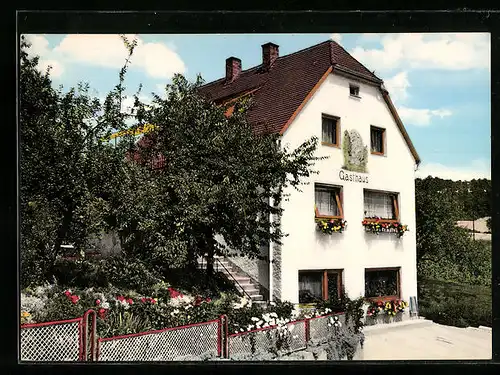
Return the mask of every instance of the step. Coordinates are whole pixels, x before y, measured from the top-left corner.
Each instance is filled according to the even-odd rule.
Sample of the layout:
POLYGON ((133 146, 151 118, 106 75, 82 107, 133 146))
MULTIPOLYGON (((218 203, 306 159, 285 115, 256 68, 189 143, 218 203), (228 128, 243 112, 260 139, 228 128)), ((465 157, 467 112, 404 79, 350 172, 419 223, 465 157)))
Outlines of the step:
POLYGON ((250 295, 257 295, 261 292, 256 288, 248 289, 241 290, 241 288, 237 288, 238 292, 250 295))
POLYGON ((263 296, 261 295, 254 294, 250 294, 250 299, 251 297, 252 301, 263 301, 263 296))

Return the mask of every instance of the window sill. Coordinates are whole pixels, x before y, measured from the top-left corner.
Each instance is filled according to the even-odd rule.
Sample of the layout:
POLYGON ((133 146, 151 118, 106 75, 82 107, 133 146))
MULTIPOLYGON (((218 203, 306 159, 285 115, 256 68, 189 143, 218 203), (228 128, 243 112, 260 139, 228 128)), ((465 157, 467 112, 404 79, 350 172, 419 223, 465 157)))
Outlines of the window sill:
POLYGON ((395 223, 400 221, 397 219, 379 219, 379 220, 372 218, 365 218, 362 220, 370 223, 374 222, 385 223, 395 223))
POLYGON ((315 218, 315 220, 326 220, 324 219, 331 220, 343 220, 343 217, 341 216, 330 216, 316 215, 315 218))
POLYGON ((339 144, 335 144, 327 142, 321 142, 322 145, 325 146, 329 147, 340 148, 340 145, 339 144))
POLYGON ((400 300, 400 296, 398 295, 392 295, 394 296, 389 296, 371 297, 366 297, 363 299, 367 302, 379 302, 377 301, 388 302, 394 300, 400 300))
POLYGON ((373 155, 382 156, 386 156, 385 152, 381 152, 371 151, 372 156, 373 155))

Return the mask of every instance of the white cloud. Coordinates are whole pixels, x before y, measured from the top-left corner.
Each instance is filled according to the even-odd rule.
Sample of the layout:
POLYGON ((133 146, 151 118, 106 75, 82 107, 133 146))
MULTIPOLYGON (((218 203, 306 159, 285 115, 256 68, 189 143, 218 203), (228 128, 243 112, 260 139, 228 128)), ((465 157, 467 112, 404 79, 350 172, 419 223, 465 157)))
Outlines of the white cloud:
POLYGON ((458 167, 451 168, 439 163, 422 163, 416 173, 416 177, 420 178, 424 178, 428 176, 437 177, 445 179, 450 179, 455 181, 464 180, 468 180, 484 178, 491 179, 491 170, 490 165, 486 160, 478 159, 479 160, 474 160, 468 165, 457 168, 458 167))
MULTIPOLYGON (((477 68, 490 69, 490 36, 486 33, 436 33, 432 34, 412 33, 404 34, 385 34, 379 38, 383 49, 366 49, 360 46, 355 47, 351 52, 353 56, 371 69, 382 70, 390 70, 399 68, 412 69, 425 69, 434 68, 452 70, 461 70, 477 68)), ((366 40, 367 36, 363 36, 359 41, 366 40)))
POLYGON ((429 109, 419 109, 403 107, 399 107, 397 110, 403 122, 403 123, 418 126, 426 126, 430 125, 432 120, 436 117, 442 118, 453 115, 451 111, 447 109, 437 109, 433 110, 429 109))
POLYGON ((340 34, 334 33, 330 35, 330 38, 336 42, 339 43, 341 43, 342 37, 342 35, 340 34))
POLYGON ((48 67, 51 66, 50 75, 53 77, 59 77, 63 74, 64 69, 61 63, 55 59, 46 58, 50 55, 49 43, 47 39, 42 35, 25 35, 26 38, 31 45, 29 49, 30 54, 39 56, 39 60, 37 68, 40 72, 45 73, 48 67))
MULTIPOLYGON (((77 63, 119 69, 124 65, 127 55, 127 51, 122 40, 119 35, 101 34, 72 34, 66 36, 55 48, 49 49, 47 39, 40 35, 30 35, 29 39, 33 44, 32 52, 41 56, 41 61, 50 61, 54 67, 54 75, 56 72, 62 73, 64 64, 71 63, 77 63)), ((125 35, 130 42, 136 37, 137 45, 132 56, 130 67, 143 70, 148 75, 154 78, 160 78, 164 79, 172 77, 176 73, 186 73, 186 67, 180 56, 175 51, 171 43, 167 44, 156 42, 149 43, 145 42, 137 35, 125 35)))
POLYGON ((407 72, 404 71, 397 74, 391 78, 384 81, 385 86, 392 98, 396 101, 403 101, 408 98, 407 90, 411 85, 409 82, 407 72))

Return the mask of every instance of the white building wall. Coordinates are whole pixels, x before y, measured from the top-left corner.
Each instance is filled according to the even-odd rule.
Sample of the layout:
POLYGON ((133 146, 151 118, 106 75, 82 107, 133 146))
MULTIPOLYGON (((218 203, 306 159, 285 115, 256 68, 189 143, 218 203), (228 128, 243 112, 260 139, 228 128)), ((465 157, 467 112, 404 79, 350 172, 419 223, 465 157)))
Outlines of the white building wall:
POLYGON ((318 137, 319 143, 316 155, 330 158, 316 162, 315 169, 321 173, 312 175, 308 180, 309 184, 301 187, 302 193, 290 188, 285 192, 290 194, 289 200, 283 202, 284 214, 282 218, 282 230, 290 235, 283 239, 282 256, 281 299, 298 303, 298 271, 309 269, 343 269, 344 286, 349 298, 355 298, 364 294, 364 268, 387 267, 401 267, 401 293, 404 300, 417 295, 416 270, 415 204, 414 178, 415 161, 380 92, 376 87, 359 83, 361 100, 349 96, 349 84, 354 82, 338 75, 330 74, 285 132, 282 139, 282 146, 288 146, 293 149, 312 136, 318 137), (342 147, 338 148, 321 145, 322 113, 340 117, 341 143, 345 130, 357 129, 368 149, 367 174, 357 173, 368 176, 368 183, 344 181, 339 178, 339 172, 344 163, 342 147), (363 192, 365 188, 399 193, 400 222, 409 226, 409 230, 399 240, 395 234, 388 233, 374 234, 365 232, 361 223, 364 216, 363 192), (314 210, 315 199, 314 182, 342 186, 344 218, 348 225, 344 233, 323 234, 316 229, 314 210), (386 129, 386 156, 370 155, 370 125, 386 129))

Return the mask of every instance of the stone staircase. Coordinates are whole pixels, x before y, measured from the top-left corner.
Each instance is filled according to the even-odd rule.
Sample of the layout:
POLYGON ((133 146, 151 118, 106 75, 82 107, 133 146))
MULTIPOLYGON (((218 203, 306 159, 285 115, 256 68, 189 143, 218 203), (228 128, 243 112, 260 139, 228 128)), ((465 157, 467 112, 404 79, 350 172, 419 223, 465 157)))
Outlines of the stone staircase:
MULTIPOLYGON (((233 266, 228 260, 223 257, 215 257, 214 264, 214 270, 223 273, 227 277, 229 281, 235 282, 235 286, 238 292, 247 297, 250 296, 253 304, 263 305, 267 304, 259 290, 259 285, 252 281, 252 280, 247 274, 233 266)), ((202 269, 206 268, 206 262, 202 262, 202 258, 198 258, 198 268, 202 269)))

